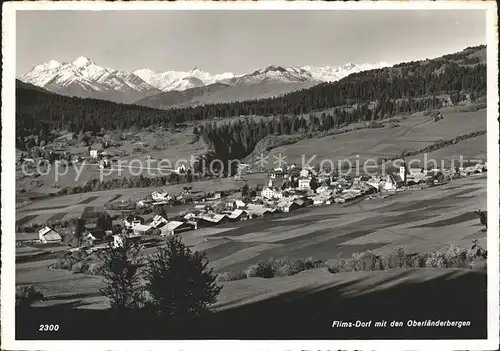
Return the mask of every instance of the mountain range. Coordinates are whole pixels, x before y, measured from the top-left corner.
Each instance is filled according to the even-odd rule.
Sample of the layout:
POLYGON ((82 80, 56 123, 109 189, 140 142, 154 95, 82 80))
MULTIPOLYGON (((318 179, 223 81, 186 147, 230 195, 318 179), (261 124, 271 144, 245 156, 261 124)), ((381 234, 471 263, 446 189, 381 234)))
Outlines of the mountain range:
POLYGON ((357 65, 351 63, 341 66, 321 66, 285 67, 272 65, 247 74, 237 75, 233 73, 211 74, 195 67, 188 72, 180 71, 156 72, 150 69, 140 69, 133 72, 101 67, 89 58, 81 57, 69 63, 52 60, 38 65, 18 78, 22 81, 62 95, 87 98, 92 98, 124 103, 133 103, 158 108, 165 108, 223 102, 238 101, 276 96, 313 86, 322 82, 331 82, 336 81, 352 73, 389 66, 385 63, 357 65))
MULTIPOLYGON (((286 116, 299 118, 290 124, 282 123, 280 118, 270 118, 270 132, 290 133, 292 129, 308 128, 308 123, 298 124, 306 114, 320 115, 322 129, 362 121, 371 121, 431 109, 442 106, 442 100, 456 104, 468 101, 483 100, 486 96, 486 45, 479 45, 454 53, 431 59, 401 63, 390 67, 354 73, 335 82, 318 84, 310 88, 298 90, 278 97, 255 100, 240 101, 236 103, 202 104, 193 108, 172 108, 161 110, 135 104, 120 104, 108 101, 65 96, 48 91, 32 84, 16 80, 16 132, 20 145, 24 144, 23 136, 46 133, 43 128, 47 125, 56 130, 66 130, 71 132, 113 130, 125 131, 131 128, 138 129, 149 127, 177 128, 186 122, 198 122, 242 116, 286 116), (276 123, 284 124, 279 127, 276 123)), ((208 95, 216 95, 214 90, 232 87, 227 83, 217 82, 205 86, 208 95)), ((256 73, 252 76, 266 74, 272 76, 284 69, 275 67, 256 73)), ((180 100, 193 89, 170 93, 180 94, 180 100)), ((258 128, 261 132, 269 130, 264 126, 258 128)), ((257 86, 262 83, 246 85, 257 86)), ((252 79, 251 75, 245 78, 252 79)))

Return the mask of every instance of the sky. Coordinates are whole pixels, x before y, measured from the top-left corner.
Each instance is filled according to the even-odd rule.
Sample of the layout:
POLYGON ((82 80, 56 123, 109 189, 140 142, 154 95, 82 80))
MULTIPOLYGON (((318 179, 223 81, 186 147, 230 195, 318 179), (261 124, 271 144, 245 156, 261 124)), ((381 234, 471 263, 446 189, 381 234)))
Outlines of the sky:
POLYGON ((232 72, 238 74, 248 73, 270 65, 292 66, 313 65, 311 66, 375 63, 383 62, 394 63, 435 57, 462 50, 467 47, 486 43, 486 12, 481 10, 297 10, 224 10, 184 11, 178 10, 150 11, 17 11, 16 31, 16 72, 18 76, 46 61, 72 62, 79 56, 88 57, 100 66, 133 71, 137 69, 148 68, 158 71, 178 70, 187 71, 195 67, 211 73, 232 72))

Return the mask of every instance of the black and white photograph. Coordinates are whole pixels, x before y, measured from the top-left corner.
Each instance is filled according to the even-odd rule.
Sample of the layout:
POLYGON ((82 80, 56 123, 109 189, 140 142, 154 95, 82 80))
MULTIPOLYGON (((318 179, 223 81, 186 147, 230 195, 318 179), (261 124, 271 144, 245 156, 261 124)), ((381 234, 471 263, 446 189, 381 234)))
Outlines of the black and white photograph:
POLYGON ((134 341, 165 341, 161 349, 183 347, 190 341, 204 349, 207 341, 228 340, 234 344, 210 344, 214 350, 238 349, 243 341, 277 341, 290 348, 379 348, 383 345, 402 348, 496 350, 499 343, 499 201, 498 47, 496 2, 479 2, 362 2, 326 3, 262 2, 103 3, 10 3, 3 7, 2 159, 2 342, 8 350, 75 349, 80 341, 100 341, 90 348, 140 348, 134 341))

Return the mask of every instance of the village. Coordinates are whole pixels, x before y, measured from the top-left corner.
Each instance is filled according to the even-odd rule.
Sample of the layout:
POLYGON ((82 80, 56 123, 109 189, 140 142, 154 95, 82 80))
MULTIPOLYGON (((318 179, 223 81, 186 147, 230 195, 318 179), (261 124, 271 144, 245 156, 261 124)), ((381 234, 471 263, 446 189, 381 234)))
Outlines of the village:
MULTIPOLYGON (((186 186, 180 195, 173 195, 161 189, 156 190, 144 199, 120 201, 107 204, 105 211, 84 213, 78 220, 73 234, 81 238, 69 251, 85 250, 91 252, 121 246, 127 240, 139 242, 148 245, 161 245, 161 238, 169 237, 184 232, 239 221, 271 216, 278 213, 288 213, 305 207, 314 206, 338 205, 355 200, 361 201, 376 198, 385 198, 404 191, 417 191, 428 187, 442 185, 452 180, 488 171, 486 163, 478 163, 472 166, 429 170, 409 168, 403 161, 399 169, 391 174, 353 177, 345 176, 335 176, 316 167, 300 168, 293 164, 287 167, 276 167, 267 173, 268 182, 251 189, 245 183, 240 192, 217 192, 209 194, 191 194, 191 187, 186 186), (177 207, 180 205, 189 206, 176 216, 169 218, 164 209, 177 207), (111 212, 120 214, 111 218, 111 212)), ((61 243, 64 235, 48 225, 39 230, 39 242, 44 244, 61 243)), ((243 177, 247 167, 242 164, 238 176, 243 177)))

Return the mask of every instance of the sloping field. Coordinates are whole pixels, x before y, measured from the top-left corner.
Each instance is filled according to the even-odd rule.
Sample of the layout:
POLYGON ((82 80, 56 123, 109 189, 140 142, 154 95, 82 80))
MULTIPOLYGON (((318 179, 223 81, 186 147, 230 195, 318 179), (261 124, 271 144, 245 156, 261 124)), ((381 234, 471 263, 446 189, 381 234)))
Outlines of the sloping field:
POLYGON ((102 285, 102 278, 94 276, 79 274, 74 274, 66 270, 56 269, 50 269, 49 267, 55 260, 47 260, 45 261, 38 261, 19 264, 16 264, 16 284, 31 284, 37 287, 43 293, 46 298, 43 304, 49 306, 55 304, 68 303, 74 301, 80 301, 101 296, 101 301, 105 303, 105 299, 100 294, 99 289, 102 285))
MULTIPOLYGON (((461 135, 476 131, 486 130, 486 108, 478 111, 459 113, 445 112, 442 120, 435 122, 430 117, 426 117, 419 113, 411 116, 404 120, 400 119, 400 127, 391 128, 364 129, 342 134, 313 139, 302 140, 294 144, 276 148, 271 151, 269 155, 270 162, 280 153, 286 157, 286 163, 294 162, 301 165, 304 157, 306 161, 315 156, 312 164, 318 164, 323 160, 332 160, 336 167, 338 159, 348 159, 355 161, 358 154, 360 162, 369 159, 398 156, 403 151, 419 150, 440 140, 448 140, 461 135)), ((464 141, 468 147, 462 147, 461 143, 436 151, 433 155, 440 158, 449 158, 466 149, 466 155, 486 155, 486 136, 464 141)))
MULTIPOLYGON (((363 201, 351 206, 330 205, 318 209, 310 208, 295 211, 287 215, 277 216, 227 225, 228 229, 218 235, 210 235, 211 239, 224 238, 224 252, 240 259, 227 264, 228 260, 220 261, 216 246, 205 250, 213 266, 219 271, 240 270, 260 260, 283 258, 295 259, 312 257, 316 259, 330 259, 338 257, 350 257, 352 253, 370 250, 381 253, 388 251, 397 246, 403 246, 407 252, 428 252, 445 246, 451 243, 467 248, 471 246, 471 240, 466 237, 480 231, 479 220, 473 211, 486 208, 486 176, 480 176, 467 179, 458 180, 441 187, 399 194, 382 201, 363 201), (238 257, 242 242, 253 243, 257 245, 274 244, 263 250, 258 250, 259 254, 248 259, 248 251, 254 248, 244 248, 245 253, 238 257)), ((189 241, 194 232, 199 238, 199 231, 183 233, 185 239, 189 241)), ((486 232, 480 236, 485 244, 486 232)))
POLYGON ((381 272, 355 272, 343 274, 329 274, 326 269, 301 272, 294 276, 272 279, 253 278, 248 280, 225 283, 218 305, 221 324, 218 328, 223 328, 222 335, 243 335, 258 338, 287 339, 292 338, 303 339, 316 338, 320 339, 425 338, 437 338, 437 334, 450 339, 452 334, 460 338, 467 338, 473 335, 486 335, 486 274, 456 269, 424 269, 396 270, 381 272), (470 325, 464 328, 422 328, 408 327, 407 321, 442 320, 469 321, 470 325), (361 328, 339 328, 332 325, 333 321, 363 321, 367 323, 371 320, 371 324, 361 328), (401 321, 401 328, 389 327, 390 321, 401 321), (387 321, 387 327, 373 325, 378 321, 387 321))
MULTIPOLYGON (((16 224, 20 225, 43 224, 52 217, 56 219, 62 219, 66 220, 78 217, 84 212, 86 208, 94 207, 94 210, 101 208, 108 202, 117 200, 138 199, 145 197, 158 188, 124 188, 102 191, 67 195, 65 196, 51 197, 41 200, 34 201, 26 205, 17 207, 16 210, 16 224)), ((193 192, 217 191, 240 189, 243 183, 226 178, 222 178, 190 183, 193 192)), ((250 186, 265 182, 265 174, 256 173, 245 176, 245 179, 250 186)), ((179 194, 187 184, 166 185, 163 189, 172 194, 179 194)), ((175 206, 171 208, 170 214, 177 215, 181 210, 181 206, 177 207, 175 206)))
POLYGON ((177 323, 167 329, 164 322, 150 315, 138 313, 128 317, 114 314, 101 308, 106 305, 99 305, 99 297, 87 297, 84 302, 75 301, 73 296, 67 295, 64 305, 30 309, 30 318, 16 318, 16 338, 25 339, 44 320, 56 320, 66 326, 58 338, 69 340, 86 339, 267 339, 343 339, 397 339, 402 338, 421 339, 446 338, 461 339, 482 339, 486 337, 487 306, 486 301, 486 273, 454 269, 421 269, 395 270, 380 272, 358 272, 330 274, 324 268, 300 273, 294 276, 270 279, 253 278, 246 280, 224 283, 213 313, 197 323, 187 325, 177 323), (460 327, 416 327, 406 324, 410 321, 429 321, 460 322, 460 327), (347 328, 333 325, 334 321, 366 323, 361 327, 347 328), (396 327, 389 325, 394 321, 402 323, 396 327), (386 325, 374 323, 386 321, 386 325), (110 324, 116 328, 108 328, 110 324), (89 327, 81 328, 82 324, 89 327))
MULTIPOLYGON (((152 177, 166 174, 168 169, 175 168, 181 164, 189 164, 192 158, 206 151, 206 146, 203 141, 194 139, 192 126, 178 131, 170 131, 160 130, 139 132, 134 135, 138 142, 146 143, 144 147, 133 140, 117 141, 122 145, 115 147, 111 147, 105 150, 111 155, 120 155, 119 160, 123 166, 132 166, 131 168, 123 167, 112 172, 108 169, 102 172, 96 164, 91 166, 90 162, 83 166, 81 162, 66 168, 61 165, 53 165, 47 170, 43 169, 39 177, 23 176, 19 164, 16 169, 16 190, 22 190, 49 193, 56 192, 61 188, 82 185, 87 181, 93 179, 99 179, 110 180, 137 176, 141 174, 145 177, 152 177), (148 167, 147 169, 141 169, 137 166, 148 167), (160 164, 158 160, 168 160, 160 164)), ((75 154, 86 155, 86 147, 68 146, 67 151, 75 154)), ((101 148, 100 144, 94 144, 93 148, 101 148)), ((28 169, 28 172, 36 173, 36 169, 28 169)), ((19 157, 19 149, 15 157, 19 157)), ((18 197, 25 197, 22 193, 18 197)))

